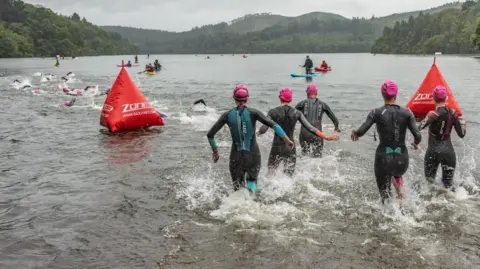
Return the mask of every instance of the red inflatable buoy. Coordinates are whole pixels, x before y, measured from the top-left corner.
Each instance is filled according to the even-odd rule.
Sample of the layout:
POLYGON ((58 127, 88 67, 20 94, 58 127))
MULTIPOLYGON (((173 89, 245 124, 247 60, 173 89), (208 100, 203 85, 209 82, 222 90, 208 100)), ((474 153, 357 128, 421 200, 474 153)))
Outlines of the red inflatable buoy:
POLYGON ((455 110, 459 116, 462 116, 462 111, 455 98, 452 92, 444 78, 436 65, 435 60, 433 64, 420 86, 414 95, 408 103, 407 103, 406 107, 410 109, 415 116, 417 120, 422 120, 425 118, 429 111, 435 110, 435 106, 433 102, 433 91, 436 86, 441 85, 447 88, 447 93, 446 106, 455 110))
POLYGON ((125 131, 146 128, 152 126, 162 126, 165 124, 157 111, 152 107, 147 99, 143 95, 132 80, 124 67, 122 67, 120 72, 115 81, 106 99, 101 113, 100 120, 101 125, 108 128, 112 132, 125 131))

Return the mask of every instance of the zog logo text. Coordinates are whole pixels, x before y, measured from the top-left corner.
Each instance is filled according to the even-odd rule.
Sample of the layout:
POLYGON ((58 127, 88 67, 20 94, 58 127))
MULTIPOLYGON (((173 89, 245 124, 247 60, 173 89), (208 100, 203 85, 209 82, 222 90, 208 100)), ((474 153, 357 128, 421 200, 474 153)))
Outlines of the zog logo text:
POLYGON ((123 113, 127 113, 129 112, 152 108, 149 102, 144 102, 142 103, 125 104, 121 106, 123 106, 123 113))

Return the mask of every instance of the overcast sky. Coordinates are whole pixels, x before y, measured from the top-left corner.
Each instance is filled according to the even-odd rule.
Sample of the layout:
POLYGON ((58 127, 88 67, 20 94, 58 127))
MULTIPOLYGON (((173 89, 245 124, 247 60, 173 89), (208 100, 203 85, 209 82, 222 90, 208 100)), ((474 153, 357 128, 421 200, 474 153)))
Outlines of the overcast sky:
POLYGON ((102 25, 111 25, 132 26, 132 27, 178 31, 190 30, 192 27, 232 20, 246 14, 268 12, 288 16, 295 16, 315 11, 336 13, 348 17, 358 16, 362 17, 381 16, 397 13, 422 9, 438 6, 453 1, 439 0, 305 0, 301 1, 283 0, 142 0, 138 1, 132 0, 25 0, 25 2, 40 4, 62 14, 69 15, 76 12, 82 17, 95 24, 102 25))

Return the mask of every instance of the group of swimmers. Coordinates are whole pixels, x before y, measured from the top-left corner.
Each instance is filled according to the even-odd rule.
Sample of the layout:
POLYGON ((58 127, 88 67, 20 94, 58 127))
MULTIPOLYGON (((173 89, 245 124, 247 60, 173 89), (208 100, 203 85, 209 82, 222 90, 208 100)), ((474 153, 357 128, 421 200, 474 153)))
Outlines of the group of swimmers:
MULTIPOLYGON (((339 141, 339 134, 327 135, 322 132, 322 117, 325 112, 334 123, 336 133, 340 132, 338 121, 329 106, 317 98, 318 89, 315 84, 309 84, 306 90, 307 98, 294 107, 290 106, 294 96, 290 88, 282 88, 279 93, 280 105, 268 112, 268 117, 258 110, 247 106, 249 95, 247 87, 242 84, 237 84, 233 92, 236 107, 222 114, 207 134, 215 163, 220 159, 214 137, 226 123, 229 127, 232 139, 229 168, 235 192, 243 186, 251 192, 255 192, 261 164, 261 158, 255 134, 257 120, 263 124, 257 135, 264 134, 270 127, 276 131, 268 161, 269 175, 273 175, 279 164, 283 161, 285 175, 292 176, 295 170, 296 154, 294 143, 291 139, 297 121, 301 122, 300 143, 304 154, 313 148, 313 156, 320 157, 324 141, 339 141)), ((352 131, 351 136, 352 141, 358 141, 375 122, 380 141, 376 151, 374 167, 375 175, 382 202, 384 202, 391 197, 391 185, 394 185, 399 200, 405 198, 402 177, 408 168, 409 162, 408 151, 405 142, 407 127, 414 137, 413 148, 417 149, 422 138, 420 130, 429 128, 428 148, 425 157, 425 177, 433 184, 439 164, 443 173, 442 181, 445 188, 455 191, 453 184, 453 177, 456 165, 456 156, 451 141, 451 134, 453 127, 461 139, 466 135, 466 122, 452 109, 446 107, 447 89, 442 86, 435 87, 432 96, 437 109, 430 112, 422 123, 417 127, 413 112, 396 104, 398 85, 392 81, 387 81, 380 87, 384 102, 384 106, 374 109, 369 113, 365 122, 356 130, 352 131)))

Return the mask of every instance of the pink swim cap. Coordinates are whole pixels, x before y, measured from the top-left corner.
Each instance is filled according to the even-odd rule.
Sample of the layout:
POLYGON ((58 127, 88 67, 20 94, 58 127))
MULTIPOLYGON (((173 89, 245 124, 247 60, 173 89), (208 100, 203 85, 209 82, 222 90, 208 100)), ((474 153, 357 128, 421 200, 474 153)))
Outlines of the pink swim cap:
POLYGON ((76 95, 82 95, 83 94, 83 90, 79 89, 78 89, 76 93, 78 94, 76 95))
POLYGON ((68 106, 69 104, 70 106, 70 101, 64 101, 64 105, 68 106))
POLYGON ((389 81, 384 82, 381 88, 382 95, 387 98, 391 98, 396 97, 398 92, 398 88, 397 84, 393 81, 391 80, 387 80, 389 81))
POLYGON ((68 88, 64 88, 62 89, 64 93, 67 93, 69 91, 68 88))
POLYGON ((282 88, 280 91, 279 98, 284 102, 291 102, 293 98, 293 94, 290 88, 282 88))
POLYGON ((249 95, 247 87, 243 84, 237 84, 233 92, 233 98, 236 100, 241 101, 245 101, 248 99, 249 95))
POLYGON ((447 96, 447 88, 441 85, 437 85, 439 86, 436 86, 433 92, 433 99, 436 101, 442 102, 446 100, 447 96))
POLYGON ((318 93, 318 89, 316 85, 316 84, 313 83, 308 85, 306 91, 307 95, 316 95, 318 93))

